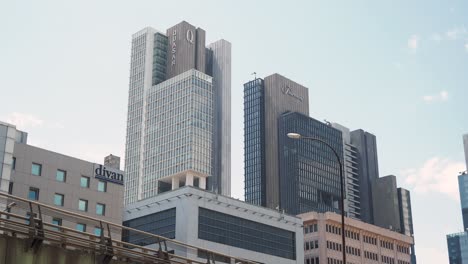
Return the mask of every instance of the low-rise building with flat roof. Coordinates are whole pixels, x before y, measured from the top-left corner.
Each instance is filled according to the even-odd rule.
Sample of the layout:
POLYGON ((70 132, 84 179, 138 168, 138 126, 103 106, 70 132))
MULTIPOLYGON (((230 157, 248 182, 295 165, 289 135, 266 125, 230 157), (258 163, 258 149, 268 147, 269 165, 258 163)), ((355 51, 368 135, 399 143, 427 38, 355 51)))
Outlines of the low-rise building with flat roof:
MULTIPOLYGON (((239 256, 245 259, 262 263, 302 264, 304 260, 302 247, 303 241, 302 220, 298 217, 289 215, 273 210, 246 203, 242 201, 210 192, 191 186, 185 186, 126 206, 124 213, 124 226, 177 240, 181 242, 223 254, 234 256, 239 256)), ((122 239, 127 242, 148 247, 157 247, 155 239, 130 232, 124 232, 122 239)), ((181 249, 174 248, 176 254, 206 262, 206 257, 205 253, 195 249, 182 252, 181 249)), ((231 263, 221 256, 216 256, 216 263, 231 263)))
MULTIPOLYGON (((117 224, 122 224, 123 198, 123 182, 124 172, 118 169, 68 156, 48 150, 33 146, 27 144, 27 133, 16 130, 14 125, 0 123, 0 142, 4 137, 7 143, 5 148, 0 148, 3 158, 3 172, 1 176, 1 191, 22 198, 35 201, 69 211, 117 224), (6 131, 6 136, 2 137, 2 131, 6 131)), ((89 233, 100 235, 102 231, 101 226, 96 226, 96 222, 75 222, 65 214, 61 215, 53 214, 42 207, 41 216, 43 221, 89 233)), ((3 199, 2 204, 9 212, 20 215, 29 216, 31 209, 28 204, 9 203, 3 199)), ((119 239, 121 235, 120 230, 112 230, 112 237, 119 239)), ((34 216, 39 213, 39 209, 33 206, 34 216)))
MULTIPOLYGON (((411 264, 411 247, 413 244, 413 237, 405 235, 383 228, 350 218, 346 218, 345 223, 346 255, 348 264, 372 263, 373 264, 411 264)), ((304 220, 304 264, 343 264, 342 255, 341 215, 330 212, 323 213, 309 212, 298 216, 304 220)))

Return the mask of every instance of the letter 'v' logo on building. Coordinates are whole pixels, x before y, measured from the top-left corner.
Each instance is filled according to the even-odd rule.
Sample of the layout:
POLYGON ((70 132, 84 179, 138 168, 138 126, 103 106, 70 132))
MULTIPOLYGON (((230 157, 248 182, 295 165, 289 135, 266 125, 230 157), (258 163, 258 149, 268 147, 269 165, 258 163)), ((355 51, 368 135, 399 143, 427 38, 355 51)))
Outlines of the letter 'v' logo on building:
POLYGON ((287 85, 284 85, 281 89, 282 93, 286 95, 288 95, 300 101, 301 102, 303 101, 303 97, 298 95, 293 92, 291 88, 287 85))

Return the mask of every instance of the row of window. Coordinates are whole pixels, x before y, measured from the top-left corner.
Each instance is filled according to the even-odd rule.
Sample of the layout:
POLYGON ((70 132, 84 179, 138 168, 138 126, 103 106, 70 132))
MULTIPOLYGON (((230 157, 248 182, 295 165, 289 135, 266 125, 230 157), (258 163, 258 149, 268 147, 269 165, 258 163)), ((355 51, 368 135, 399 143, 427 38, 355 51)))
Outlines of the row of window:
POLYGON ((390 257, 384 256, 382 254, 381 259, 382 263, 389 264, 395 264, 395 259, 390 257))
POLYGON ((388 249, 393 250, 394 248, 394 244, 391 242, 386 241, 384 240, 380 240, 380 246, 388 249))
POLYGON ((398 260, 398 264, 410 264, 410 262, 401 260, 398 260))
POLYGON ((310 257, 308 258, 305 259, 305 264, 319 264, 319 257, 310 257))
POLYGON ((378 254, 374 253, 375 252, 364 251, 364 257, 368 259, 375 260, 373 261, 378 261, 378 254))
MULTIPOLYGON (((36 163, 32 163, 31 170, 31 174, 35 176, 42 176, 42 164, 36 163)), ((67 175, 67 171, 58 169, 56 172, 56 175, 55 180, 59 182, 66 182, 67 175)), ((90 188, 90 177, 85 176, 81 176, 80 181, 80 186, 84 188, 90 188)), ((98 185, 97 190, 101 192, 106 192, 107 190, 107 186, 106 182, 102 181, 98 181, 98 185)), ((13 158, 13 160, 14 164, 13 169, 15 169, 16 159, 17 158, 13 158)))
POLYGON ((318 240, 313 240, 315 241, 306 241, 304 245, 305 250, 310 250, 319 248, 319 245, 318 240))
POLYGON ((356 240, 358 240, 359 242, 360 238, 360 234, 356 232, 348 230, 345 230, 345 233, 346 237, 356 240))
POLYGON ((346 246, 346 253, 349 254, 357 256, 361 257, 359 256, 361 256, 361 252, 360 249, 354 247, 348 246, 346 246))
POLYGON ((305 234, 316 232, 318 232, 318 226, 316 222, 315 224, 309 225, 304 226, 304 230, 305 234))
POLYGON ((366 243, 374 245, 377 245, 377 239, 373 237, 368 237, 370 236, 363 235, 363 241, 366 243))
MULTIPOLYGON (((39 198, 39 189, 34 187, 29 187, 28 199, 33 200, 38 200, 39 198)), ((64 206, 64 202, 65 196, 64 194, 56 193, 54 195, 54 205, 60 206, 64 206)), ((79 199, 78 202, 78 208, 79 210, 84 212, 88 212, 88 200, 83 199, 79 199)), ((105 215, 106 204, 98 203, 96 205, 96 211, 95 211, 97 215, 105 215)))
POLYGON ((341 227, 338 227, 334 225, 331 225, 327 224, 326 227, 326 232, 335 234, 340 235, 341 235, 341 227))
POLYGON ((338 243, 330 241, 327 241, 327 249, 329 249, 339 251, 341 252, 342 250, 342 245, 338 243))
POLYGON ((397 246, 397 251, 401 253, 410 254, 410 252, 409 248, 404 246, 398 245, 397 246))
MULTIPOLYGON (((77 231, 86 232, 87 230, 87 225, 82 223, 77 223, 76 225, 76 229, 77 231)), ((52 224, 59 226, 62 226, 62 219, 58 218, 53 218, 52 220, 52 224)), ((94 234, 97 236, 101 236, 102 232, 102 228, 98 227, 94 227, 94 234)))
POLYGON ((343 264, 343 260, 340 260, 332 258, 327 258, 327 264, 343 264))

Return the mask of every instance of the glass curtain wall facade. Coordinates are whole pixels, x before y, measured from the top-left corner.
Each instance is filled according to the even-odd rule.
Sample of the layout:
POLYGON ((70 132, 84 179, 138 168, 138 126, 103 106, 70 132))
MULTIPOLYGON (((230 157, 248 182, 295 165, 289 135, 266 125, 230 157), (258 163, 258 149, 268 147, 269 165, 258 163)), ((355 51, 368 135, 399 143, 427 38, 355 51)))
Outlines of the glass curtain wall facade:
MULTIPOLYGON (((402 188, 398 188, 398 197, 400 216, 400 221, 401 233, 405 235, 412 236, 414 235, 411 204, 410 191, 402 188)), ((415 245, 414 247, 414 243, 411 247, 411 252, 412 264, 416 264, 415 245)))
POLYGON ((466 232, 461 232, 463 233, 458 233, 447 235, 447 241, 449 260, 449 264, 468 264, 468 233, 466 232))
MULTIPOLYGON (((132 228, 136 229, 153 234, 163 236, 171 239, 175 239, 176 227, 176 208, 166 210, 137 218, 123 222, 123 226, 132 228)), ((156 238, 150 237, 136 232, 132 232, 128 230, 124 230, 122 236, 122 240, 125 242, 131 243, 136 245, 143 246, 154 244, 158 242, 156 238)))
POLYGON ((458 177, 459 190, 460 196, 462 213, 464 230, 468 230, 468 174, 463 174, 459 176, 458 177))
POLYGON ((341 162, 343 162, 343 144, 341 131, 321 122, 302 114, 293 112, 283 114, 279 119, 279 154, 280 176, 280 209, 285 210, 287 213, 295 215, 312 211, 324 212, 328 211, 340 213, 342 208, 339 207, 341 198, 340 189, 341 185, 340 176, 340 167, 337 159, 333 152, 325 145, 321 142, 304 139, 291 139, 287 137, 287 133, 295 132, 305 136, 321 139, 331 145, 339 155, 341 162))
POLYGON ((166 67, 167 55, 168 37, 160 33, 154 33, 153 55, 152 80, 152 85, 156 85, 162 82, 166 79, 166 67))
POLYGON ((265 123, 264 100, 264 84, 263 80, 259 78, 245 84, 244 85, 244 161, 245 165, 244 169, 245 181, 244 190, 245 188, 245 198, 246 202, 256 205, 262 206, 266 206, 265 157, 265 123))
POLYGON ((154 35, 156 31, 150 28, 146 28, 132 35, 131 61, 130 64, 130 76, 128 104, 127 123, 125 166, 126 175, 124 201, 126 204, 140 200, 141 174, 140 162, 142 161, 142 149, 144 144, 143 133, 145 114, 145 106, 146 102, 145 97, 146 93, 152 84, 152 69, 148 66, 152 64, 154 35))
POLYGON ((272 255, 295 260, 296 256, 295 233, 290 231, 271 226, 234 216, 203 208, 199 207, 199 219, 198 238, 227 245, 272 255))
POLYGON ((145 147, 143 152, 142 199, 148 198, 158 194, 158 184, 161 179, 169 176, 190 171, 196 175, 205 176, 212 175, 212 155, 213 121, 213 104, 212 77, 195 70, 190 70, 164 82, 152 87, 149 93, 147 101, 147 119, 144 132, 145 147))
POLYGON ((360 196, 361 216, 361 220, 374 225, 374 215, 372 191, 372 182, 379 178, 378 163, 377 149, 376 136, 361 129, 357 130, 351 131, 350 135, 351 137, 351 144, 356 147, 358 156, 358 170, 360 186, 360 196))
MULTIPOLYGON (((156 90, 162 89, 162 83, 182 81, 177 89, 187 89, 182 79, 185 73, 196 71, 201 82, 210 79, 210 88, 209 94, 201 95, 206 97, 203 103, 209 105, 208 109, 199 110, 204 113, 195 112, 193 126, 211 126, 210 146, 206 148, 206 142, 201 144, 203 156, 193 158, 206 164, 205 148, 211 149, 209 164, 213 167, 208 170, 202 166, 200 174, 209 175, 209 190, 225 195, 230 195, 230 152, 231 64, 231 44, 224 40, 216 41, 205 48, 205 31, 184 21, 168 29, 166 34, 149 27, 143 29, 132 35, 128 108, 125 161, 125 194, 124 203, 129 204, 159 193, 157 184, 148 182, 148 170, 155 171, 152 152, 161 151, 149 149, 155 146, 154 141, 150 147, 148 139, 154 140, 154 132, 155 126, 164 126, 175 128, 167 117, 183 118, 175 114, 186 109, 177 109, 177 105, 181 103, 180 107, 185 107, 183 101, 174 99, 175 95, 161 95, 168 100, 172 100, 172 105, 164 105, 174 110, 174 113, 167 113, 157 121, 153 120, 157 114, 152 112, 156 105, 148 106, 151 100, 156 100, 148 97, 156 90), (209 54, 207 62, 205 52, 209 54), (209 112, 209 117, 204 116, 209 112), (203 72, 209 72, 209 76, 203 72)), ((201 175, 174 175, 174 182, 178 182, 191 184, 192 178, 201 175)), ((171 162, 165 170, 178 172, 180 168, 174 168, 171 162)), ((202 179, 201 188, 206 188, 206 179, 202 179)), ((164 190, 170 189, 171 184, 166 182, 164 190)), ((194 147, 195 152, 190 155, 196 155, 200 147, 194 147)), ((203 93, 193 88, 192 94, 203 93)), ((204 87, 194 83, 194 87, 205 89, 204 87)), ((191 129, 190 133, 202 133, 191 129)), ((169 128, 158 128, 167 131, 169 128)), ((195 183, 199 178, 193 178, 195 183)), ((173 150, 183 152, 186 150, 173 150)), ((177 155, 172 153, 173 158, 177 155)), ((180 163, 180 160, 174 162, 180 163)))
POLYGON ((359 158, 358 155, 358 150, 355 146, 351 144, 350 131, 348 128, 336 123, 331 123, 331 126, 341 131, 343 139, 344 161, 344 174, 346 179, 345 182, 345 211, 347 216, 351 218, 357 219, 361 220, 360 189, 360 181, 358 163, 359 158))

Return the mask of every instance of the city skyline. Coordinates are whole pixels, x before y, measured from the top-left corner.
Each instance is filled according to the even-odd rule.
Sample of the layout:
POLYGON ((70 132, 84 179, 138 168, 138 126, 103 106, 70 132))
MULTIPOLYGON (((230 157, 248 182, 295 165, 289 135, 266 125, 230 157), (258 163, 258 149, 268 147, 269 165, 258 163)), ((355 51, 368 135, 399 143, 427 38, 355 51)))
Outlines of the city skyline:
MULTIPOLYGON (((207 16, 201 7, 188 2, 177 16, 160 13, 154 17, 154 8, 145 8, 115 4, 115 13, 102 17, 107 5, 98 4, 90 9, 88 5, 68 7, 60 4, 55 7, 62 12, 52 13, 43 6, 34 4, 9 3, 1 20, 8 40, 1 44, 2 72, 6 73, 0 80, 6 99, 0 108, 0 120, 10 122, 31 133, 31 144, 96 162, 109 152, 123 157, 128 76, 129 35, 142 27, 154 25, 164 29, 184 19, 209 31, 213 40, 223 37, 233 42, 233 131, 232 167, 233 197, 242 198, 242 178, 242 84, 254 78, 249 74, 255 71, 264 75, 278 71, 308 87, 311 95, 310 116, 319 119, 324 118, 351 127, 364 127, 379 137, 380 175, 397 174, 400 185, 411 191, 418 257, 421 262, 446 261, 445 234, 462 227, 461 220, 449 215, 458 215, 460 206, 457 195, 456 174, 465 168, 461 135, 468 132, 462 99, 467 98, 466 53, 466 3, 456 1, 449 4, 417 3, 379 4, 375 3, 335 6, 331 4, 305 3, 303 8, 271 6, 272 14, 246 14, 236 5, 211 2, 207 16), (299 14, 286 21, 277 21, 272 17, 282 17, 283 9, 299 14), (431 209, 438 210, 443 217, 434 218, 432 212, 424 206, 431 202, 431 209), (276 32, 282 32, 283 36, 271 41, 276 32), (443 17, 436 23, 431 20, 435 17, 443 17), (399 17, 398 21, 393 21, 395 11, 399 17), (50 14, 43 18, 40 13, 50 14), (330 22, 330 16, 337 20, 330 22), (292 52, 285 52, 288 46, 292 52)), ((251 8, 262 8, 261 4, 244 2, 251 8)))

